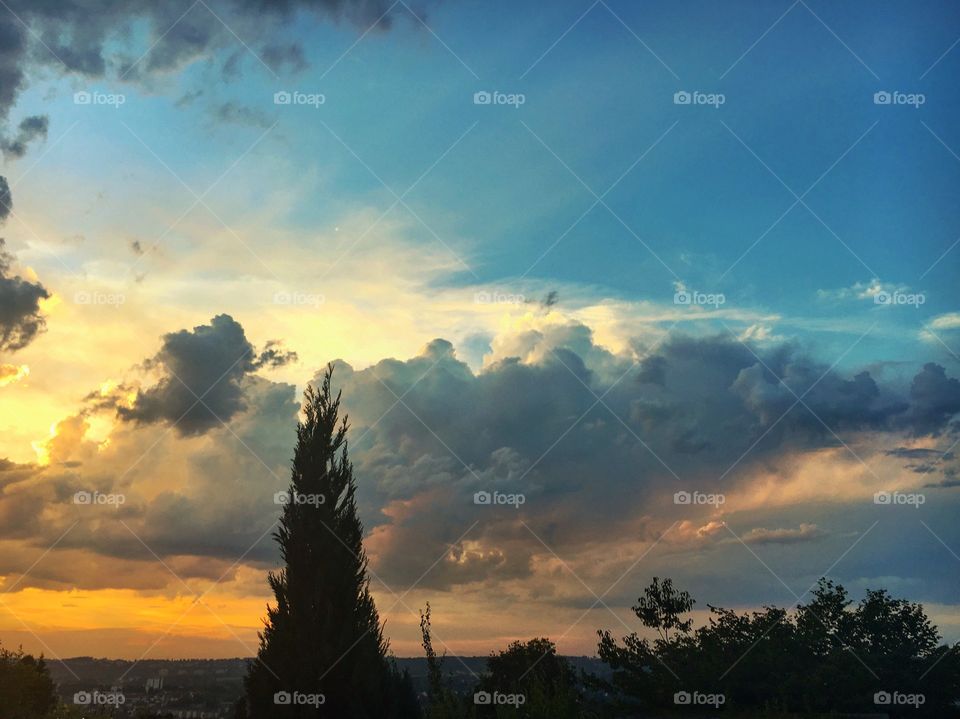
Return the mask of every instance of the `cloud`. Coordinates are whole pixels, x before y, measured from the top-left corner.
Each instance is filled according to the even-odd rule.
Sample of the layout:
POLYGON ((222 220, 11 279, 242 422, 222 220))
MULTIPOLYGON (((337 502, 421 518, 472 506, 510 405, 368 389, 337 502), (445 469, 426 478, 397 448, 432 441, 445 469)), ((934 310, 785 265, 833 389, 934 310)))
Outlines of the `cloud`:
POLYGON ((960 328, 960 312, 953 312, 939 315, 932 319, 928 324, 930 328, 938 330, 950 330, 960 328))
POLYGON ((6 177, 0 176, 0 223, 4 222, 8 217, 12 210, 13 205, 11 192, 6 177))
POLYGON ((245 407, 243 381, 251 373, 263 367, 277 367, 296 359, 296 353, 283 351, 274 341, 259 356, 246 337, 242 326, 227 314, 221 314, 213 318, 209 324, 165 335, 159 352, 145 364, 145 368, 159 372, 160 378, 154 385, 138 391, 131 406, 118 406, 118 414, 122 419, 143 423, 165 422, 175 425, 181 435, 196 435, 221 425, 245 407))
POLYGON ((295 43, 272 43, 264 46, 261 56, 265 63, 276 72, 281 72, 285 67, 296 73, 308 67, 301 46, 295 43))
POLYGON ((914 378, 910 387, 910 410, 906 418, 915 433, 937 435, 949 426, 954 416, 960 412, 960 381, 946 376, 945 368, 935 363, 927 363, 914 378))
POLYGON ((868 282, 856 282, 852 286, 836 289, 817 289, 817 297, 822 300, 862 300, 876 303, 877 296, 884 294, 892 294, 898 292, 907 292, 909 288, 905 285, 883 282, 876 277, 868 282))
POLYGON ((960 329, 960 312, 952 312, 939 315, 927 322, 919 332, 918 335, 921 340, 943 347, 944 345, 944 340, 940 335, 943 333, 950 332, 960 329))
POLYGON ((944 453, 935 449, 925 448, 916 448, 898 447, 885 452, 886 455, 910 459, 927 459, 938 458, 949 459, 953 457, 953 452, 944 453))
POLYGON ((746 533, 742 538, 743 542, 747 544, 791 544, 812 541, 823 537, 827 534, 814 524, 802 523, 797 529, 781 528, 774 529, 760 528, 755 528, 746 533))
MULTIPOLYGON (((595 343, 588 326, 572 324, 493 338, 494 358, 477 374, 458 358, 452 343, 438 339, 428 344, 419 356, 403 361, 389 358, 361 371, 339 362, 335 376, 351 416, 354 459, 367 507, 380 508, 385 518, 374 523, 372 555, 377 571, 400 583, 417 578, 405 569, 423 551, 445 557, 431 582, 476 581, 533 572, 530 553, 517 539, 526 532, 520 518, 558 552, 582 552, 582 545, 636 535, 637 523, 658 496, 675 491, 680 477, 687 489, 714 487, 721 474, 730 493, 759 473, 766 476, 789 475, 798 457, 877 433, 895 436, 938 433, 948 428, 951 404, 931 406, 932 392, 875 379, 868 371, 843 375, 788 344, 752 350, 728 337, 693 338, 675 334, 641 360, 632 354, 615 355, 595 343), (516 512, 489 516, 470 535, 474 552, 465 564, 445 566, 455 558, 444 552, 477 517, 472 493, 481 490, 524 494, 527 502, 516 512), (406 511, 412 505, 425 507, 422 513, 406 511)), ((750 536, 757 543, 801 541, 820 535, 803 524, 799 530, 762 530, 750 536)), ((918 372, 912 387, 952 381, 928 367, 918 372)), ((647 338, 636 338, 634 346, 646 346, 647 338)))
POLYGON ((0 149, 6 158, 18 159, 24 156, 30 143, 39 138, 46 140, 48 129, 48 118, 44 116, 30 116, 21 121, 16 134, 9 138, 0 138, 0 149))
POLYGON ((298 357, 296 352, 284 349, 281 342, 277 340, 270 340, 265 344, 264 349, 259 355, 254 363, 254 367, 258 369, 263 367, 272 368, 276 368, 297 361, 298 357))
POLYGON ((25 365, 0 364, 0 387, 15 383, 29 374, 29 367, 25 365))
MULTIPOLYGON (((48 290, 39 283, 31 282, 11 273, 12 256, 4 248, 4 240, 0 237, 0 351, 16 351, 26 346, 43 330, 45 322, 41 313, 40 300, 50 298, 48 290)), ((6 187, 5 181, 0 188, 0 202, 2 202, 3 192, 6 187)))
MULTIPOLYGON (((236 37, 269 38, 301 13, 322 19, 349 22, 365 29, 380 18, 378 29, 390 28, 392 6, 384 0, 283 0, 275 3, 264 0, 212 0, 184 11, 180 6, 143 0, 119 3, 115 0, 9 0, 0 19, 0 124, 5 122, 21 91, 27 86, 28 71, 36 65, 93 80, 113 75, 125 81, 143 81, 173 71, 236 43, 236 37), (143 36, 143 44, 134 47, 130 38, 143 36)), ((300 69, 305 61, 298 45, 268 39, 253 50, 271 67, 300 69)), ((22 154, 28 140, 46 133, 46 118, 34 117, 23 121, 17 134, 3 142, 3 151, 13 155, 22 154)))
MULTIPOLYGON (((334 378, 351 421, 350 442, 372 569, 393 588, 418 587, 433 592, 464 591, 519 600, 534 596, 561 605, 582 600, 563 561, 592 585, 607 586, 659 538, 668 559, 694 575, 738 548, 723 525, 738 512, 751 512, 743 540, 752 545, 832 542, 840 531, 811 506, 824 499, 849 521, 850 505, 874 511, 870 472, 844 455, 835 438, 782 388, 784 382, 801 394, 821 379, 804 400, 867 462, 926 461, 906 443, 916 410, 909 385, 830 370, 794 346, 764 347, 759 358, 730 337, 668 337, 659 346, 639 335, 622 354, 598 346, 589 327, 572 322, 539 330, 500 333, 496 358, 476 372, 461 360, 452 342, 437 338, 409 359, 384 359, 364 369, 337 362, 334 378), (717 492, 719 475, 732 466, 721 487, 727 498, 723 506, 676 506, 671 499, 678 489, 717 492), (474 504, 477 491, 524 495, 519 507, 474 504), (779 501, 752 504, 752 497, 777 492, 779 501), (803 474, 804 493, 788 485, 803 474)), ((233 560, 251 548, 246 565, 261 570, 276 560, 276 548, 265 537, 279 513, 272 494, 286 486, 299 406, 294 386, 257 375, 257 370, 292 361, 292 354, 270 341, 258 353, 237 320, 222 314, 195 328, 167 334, 144 369, 157 377, 139 389, 117 382, 58 424, 52 437, 40 446, 42 462, 0 473, 0 540, 47 548, 80 517, 100 518, 77 525, 52 554, 80 551, 116 559, 131 570, 131 584, 143 581, 136 564, 156 562, 131 531, 161 557, 193 558, 201 575, 203 561, 233 560), (118 509, 78 508, 69 501, 78 490, 123 493, 127 501, 118 509), (92 427, 120 415, 105 437, 92 427), (204 399, 228 427, 195 400, 213 383, 204 399), (176 433, 155 424, 172 424, 182 417, 176 433)), ((54 586, 112 587, 125 581, 103 563, 74 579, 64 556, 55 558, 56 574, 23 580, 54 586)), ((924 419, 941 432, 947 420, 924 419)))
POLYGON ((273 123, 269 117, 264 113, 253 108, 237 104, 233 102, 227 102, 217 106, 214 116, 219 122, 243 125, 259 128, 269 128, 273 123))

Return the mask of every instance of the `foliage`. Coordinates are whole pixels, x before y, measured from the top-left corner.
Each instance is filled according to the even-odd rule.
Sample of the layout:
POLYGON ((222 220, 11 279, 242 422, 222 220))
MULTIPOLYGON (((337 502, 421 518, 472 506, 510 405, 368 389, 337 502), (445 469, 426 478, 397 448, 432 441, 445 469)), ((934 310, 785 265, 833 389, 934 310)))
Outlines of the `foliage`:
POLYGON ((37 659, 21 650, 12 652, 0 647, 0 706, 3 710, 3 719, 35 719, 53 716, 58 704, 54 685, 43 657, 37 659))
POLYGON ((237 715, 257 719, 317 716, 317 702, 321 700, 324 714, 361 718, 417 716, 418 710, 409 677, 402 675, 386 657, 387 646, 367 578, 367 560, 362 545, 362 530, 355 499, 356 485, 347 451, 347 418, 339 419, 340 395, 334 397, 331 390, 332 366, 328 366, 319 390, 307 387, 303 409, 304 420, 298 424, 291 483, 276 537, 285 566, 268 577, 277 604, 269 608, 257 658, 250 666, 245 682, 246 702, 237 708, 237 715), (296 695, 322 695, 323 699, 297 705, 296 695), (288 705, 277 705, 277 692, 295 697, 288 705))
POLYGON ((724 711, 793 712, 809 715, 824 712, 866 712, 882 710, 913 716, 960 716, 955 702, 960 695, 960 662, 958 652, 940 644, 940 636, 920 604, 892 597, 884 590, 870 590, 855 607, 844 587, 822 578, 808 601, 791 612, 774 606, 740 614, 732 610, 711 606, 709 623, 691 632, 692 622, 681 615, 694 605, 689 595, 656 578, 633 609, 642 623, 659 634, 653 643, 633 632, 618 643, 609 631, 599 631, 599 656, 613 670, 610 682, 593 678, 589 684, 613 695, 612 716, 632 716, 651 711, 678 710, 675 697, 678 692, 722 695, 724 711), (876 704, 877 692, 922 697, 919 703, 885 706, 876 704))

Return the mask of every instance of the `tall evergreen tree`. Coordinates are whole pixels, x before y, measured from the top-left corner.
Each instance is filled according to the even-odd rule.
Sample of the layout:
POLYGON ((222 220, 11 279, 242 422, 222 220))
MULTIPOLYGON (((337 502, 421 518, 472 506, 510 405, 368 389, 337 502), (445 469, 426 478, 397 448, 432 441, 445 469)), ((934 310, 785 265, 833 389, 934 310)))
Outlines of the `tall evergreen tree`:
POLYGON ((339 419, 340 394, 333 397, 331 388, 332 364, 326 370, 319 391, 308 385, 303 408, 304 420, 299 422, 288 498, 275 536, 285 566, 268 577, 277 605, 269 608, 257 658, 251 665, 245 680, 246 702, 238 713, 254 719, 278 719, 326 716, 365 718, 407 715, 401 708, 410 704, 397 695, 411 690, 386 657, 387 644, 369 587, 367 560, 362 545, 362 526, 357 514, 353 469, 347 454, 347 418, 339 419))

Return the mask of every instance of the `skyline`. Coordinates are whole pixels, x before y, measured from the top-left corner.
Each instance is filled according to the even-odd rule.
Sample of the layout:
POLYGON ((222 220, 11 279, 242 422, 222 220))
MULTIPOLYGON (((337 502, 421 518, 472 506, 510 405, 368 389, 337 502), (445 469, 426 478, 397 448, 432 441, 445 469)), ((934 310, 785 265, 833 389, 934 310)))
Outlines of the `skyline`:
POLYGON ((566 654, 595 654, 597 629, 633 632, 630 607, 651 576, 668 576, 695 596, 738 608, 796 604, 824 573, 861 594, 878 587, 923 603, 949 642, 960 640, 957 438, 960 386, 956 197, 960 171, 956 90, 960 17, 950 4, 703 3, 560 2, 547 7, 473 3, 289 2, 280 9, 232 0, 117 7, 13 2, 0 12, 0 104, 5 262, 1 262, 0 434, 0 641, 54 658, 82 655, 140 658, 252 656, 270 594, 264 576, 278 562, 270 535, 287 482, 301 393, 331 361, 344 398, 374 594, 396 654, 420 655, 417 609, 430 600, 438 643, 452 654, 485 654, 513 639, 549 635, 566 654), (477 491, 524 496, 518 507, 475 504, 477 491), (704 505, 689 492, 723 497, 704 505))

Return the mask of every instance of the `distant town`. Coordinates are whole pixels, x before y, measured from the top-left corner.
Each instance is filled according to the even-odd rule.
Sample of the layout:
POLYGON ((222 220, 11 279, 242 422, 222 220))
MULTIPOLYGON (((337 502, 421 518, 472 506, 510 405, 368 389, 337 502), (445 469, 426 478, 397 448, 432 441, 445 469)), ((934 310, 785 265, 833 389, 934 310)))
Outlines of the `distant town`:
MULTIPOLYGON (((249 659, 201 659, 132 661, 77 657, 61 661, 49 660, 50 673, 57 686, 58 695, 67 704, 97 704, 100 710, 109 705, 112 715, 119 718, 198 719, 228 719, 232 716, 233 704, 242 693, 242 683, 249 659)), ((486 657, 448 657, 443 661, 445 679, 451 689, 461 693, 472 691, 485 667, 486 657)), ((427 692, 427 665, 424 658, 396 658, 399 669, 408 671, 419 695, 427 692)), ((598 659, 589 657, 568 657, 571 664, 579 670, 606 675, 606 667, 598 659)))

